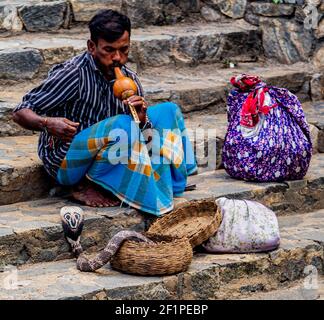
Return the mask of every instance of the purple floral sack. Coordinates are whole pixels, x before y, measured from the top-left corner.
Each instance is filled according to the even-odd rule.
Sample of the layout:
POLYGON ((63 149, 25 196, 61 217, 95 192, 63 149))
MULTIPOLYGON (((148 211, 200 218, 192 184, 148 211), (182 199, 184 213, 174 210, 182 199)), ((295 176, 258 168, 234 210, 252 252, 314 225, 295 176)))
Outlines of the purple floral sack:
MULTIPOLYGON (((284 88, 268 87, 262 82, 251 90, 246 91, 238 88, 231 91, 228 97, 227 103, 228 107, 228 130, 225 139, 222 156, 225 169, 230 176, 237 179, 243 179, 249 181, 257 181, 264 182, 302 179, 306 174, 310 163, 312 152, 312 146, 309 128, 301 104, 296 96, 284 88), (273 105, 266 114, 259 111, 257 124, 252 127, 246 127, 242 126, 242 107, 251 93, 261 89, 266 88, 266 98, 269 100, 267 105, 273 105)), ((249 115, 252 120, 251 114, 249 115)))

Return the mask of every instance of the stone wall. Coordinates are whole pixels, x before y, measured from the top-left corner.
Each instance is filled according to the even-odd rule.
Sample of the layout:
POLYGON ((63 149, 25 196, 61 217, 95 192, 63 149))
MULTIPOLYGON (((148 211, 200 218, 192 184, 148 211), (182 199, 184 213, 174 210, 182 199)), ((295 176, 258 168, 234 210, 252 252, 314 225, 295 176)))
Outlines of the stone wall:
POLYGON ((324 0, 279 0, 277 4, 272 1, 223 0, 205 0, 201 2, 201 17, 207 21, 221 21, 225 15, 231 19, 244 19, 249 23, 259 27, 262 32, 263 47, 267 58, 274 58, 282 63, 289 64, 301 61, 308 61, 310 57, 314 57, 314 61, 317 67, 324 68, 324 0))
POLYGON ((127 14, 131 19, 134 27, 143 27, 149 25, 163 25, 183 22, 192 23, 197 21, 202 22, 232 22, 237 19, 243 19, 249 23, 260 28, 263 34, 263 45, 266 58, 273 58, 282 63, 289 64, 301 61, 308 61, 310 57, 314 58, 315 65, 319 68, 324 68, 324 0, 270 0, 266 1, 236 0, 106 0, 9 0, 0 0, 0 34, 6 35, 22 32, 56 31, 62 28, 70 28, 75 24, 88 22, 99 9, 110 8, 119 10, 127 14))

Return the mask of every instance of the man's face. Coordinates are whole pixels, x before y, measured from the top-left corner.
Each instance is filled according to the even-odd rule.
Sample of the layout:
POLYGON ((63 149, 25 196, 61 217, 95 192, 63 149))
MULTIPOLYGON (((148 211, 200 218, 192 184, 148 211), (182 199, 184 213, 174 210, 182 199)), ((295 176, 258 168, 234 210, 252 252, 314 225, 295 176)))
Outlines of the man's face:
POLYGON ((119 39, 114 42, 108 42, 100 38, 97 45, 92 41, 88 39, 88 49, 90 53, 93 57, 98 67, 104 74, 108 76, 112 76, 114 67, 124 65, 128 59, 128 55, 130 47, 130 39, 129 34, 126 30, 123 35, 119 39))

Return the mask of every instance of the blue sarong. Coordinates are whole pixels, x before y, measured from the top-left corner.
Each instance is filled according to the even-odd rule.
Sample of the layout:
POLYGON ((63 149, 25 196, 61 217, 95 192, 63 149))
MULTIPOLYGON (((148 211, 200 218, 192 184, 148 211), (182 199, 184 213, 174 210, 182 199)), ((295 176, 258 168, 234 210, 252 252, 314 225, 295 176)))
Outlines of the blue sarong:
POLYGON ((118 115, 102 121, 82 131, 74 138, 57 174, 57 181, 63 185, 75 185, 85 176, 90 180, 110 191, 122 201, 139 210, 159 216, 173 209, 173 197, 181 195, 184 191, 187 180, 187 176, 197 171, 197 167, 192 147, 188 137, 180 108, 172 103, 162 103, 148 108, 147 114, 153 125, 152 140, 147 144, 144 135, 129 115, 118 115))

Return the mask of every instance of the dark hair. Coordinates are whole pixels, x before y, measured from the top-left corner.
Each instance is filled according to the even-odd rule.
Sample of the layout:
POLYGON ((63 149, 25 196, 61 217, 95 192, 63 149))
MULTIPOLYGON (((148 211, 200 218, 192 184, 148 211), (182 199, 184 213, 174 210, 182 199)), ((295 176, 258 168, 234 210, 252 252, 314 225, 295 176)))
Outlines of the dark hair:
POLYGON ((91 20, 88 25, 90 30, 91 40, 97 44, 100 37, 108 42, 113 42, 119 39, 123 35, 126 30, 131 34, 131 24, 130 20, 127 16, 120 13, 116 11, 110 9, 108 10, 102 10, 97 13, 91 20))

